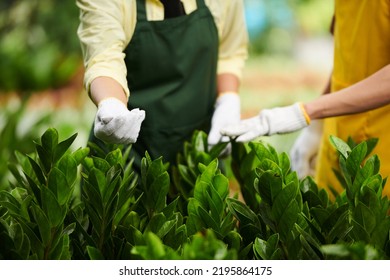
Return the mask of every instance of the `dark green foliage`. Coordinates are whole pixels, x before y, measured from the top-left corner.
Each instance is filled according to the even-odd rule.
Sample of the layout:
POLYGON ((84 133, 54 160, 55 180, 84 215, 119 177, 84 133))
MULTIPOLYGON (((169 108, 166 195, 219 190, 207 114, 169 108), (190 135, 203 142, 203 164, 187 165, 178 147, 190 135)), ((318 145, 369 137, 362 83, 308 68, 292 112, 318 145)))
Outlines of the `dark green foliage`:
POLYGON ((15 178, 8 191, 0 191, 0 259, 245 259, 267 259, 271 260, 288 259, 388 259, 390 255, 389 239, 390 227, 388 198, 381 195, 386 181, 379 174, 379 158, 375 155, 369 156, 376 141, 348 144, 333 136, 330 140, 340 154, 340 167, 339 178, 343 180, 347 188, 332 201, 326 190, 319 189, 312 178, 308 177, 300 181, 295 172, 290 171, 290 163, 287 155, 277 153, 273 147, 261 142, 242 144, 232 142, 232 169, 241 187, 243 200, 229 195, 229 181, 220 168, 218 155, 227 145, 222 144, 209 151, 207 144, 207 135, 202 132, 195 132, 191 143, 186 143, 184 154, 178 156, 178 165, 172 165, 175 188, 173 192, 169 166, 160 158, 152 160, 148 154, 142 159, 141 174, 137 175, 132 171, 132 161, 129 157, 130 148, 113 146, 106 152, 92 146, 94 156, 88 148, 69 151, 76 135, 60 142, 56 129, 48 129, 35 144, 35 152, 28 155, 16 152, 17 164, 10 164, 9 169, 15 178))
POLYGON ((16 253, 23 259, 71 259, 70 235, 75 229, 75 223, 66 221, 66 217, 69 212, 77 175, 77 167, 82 159, 88 154, 88 149, 83 149, 70 153, 68 149, 77 135, 59 143, 57 131, 53 129, 49 129, 42 135, 40 143, 36 143, 36 149, 37 153, 34 157, 26 156, 19 154, 21 169, 15 165, 9 166, 17 182, 10 192, 6 191, 0 192, 0 206, 8 211, 2 217, 1 221, 4 227, 4 231, 8 232, 9 236, 13 241, 16 253))
POLYGON ((61 86, 71 77, 80 66, 81 60, 81 51, 77 35, 77 31, 79 11, 74 1, 48 0, 31 1, 13 0, 0 10, 0 51, 1 60, 0 65, 0 91, 28 92, 61 86))

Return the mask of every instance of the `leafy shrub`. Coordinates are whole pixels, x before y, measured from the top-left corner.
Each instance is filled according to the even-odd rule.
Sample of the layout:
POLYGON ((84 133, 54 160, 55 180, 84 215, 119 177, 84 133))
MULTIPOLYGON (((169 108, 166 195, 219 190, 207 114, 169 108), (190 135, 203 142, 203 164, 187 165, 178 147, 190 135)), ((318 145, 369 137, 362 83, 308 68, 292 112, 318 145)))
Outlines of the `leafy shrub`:
POLYGON ((385 259, 389 258, 389 203, 387 197, 382 197, 382 191, 386 181, 379 174, 379 158, 375 155, 366 158, 372 149, 373 141, 350 145, 333 136, 330 140, 340 154, 341 176, 345 182, 346 190, 331 201, 328 192, 318 187, 311 177, 299 181, 296 173, 291 171, 288 155, 277 153, 271 145, 260 142, 246 144, 232 143, 232 169, 241 187, 243 200, 229 193, 229 181, 221 170, 217 155, 227 144, 222 144, 209 151, 207 145, 207 135, 202 132, 195 132, 191 142, 186 143, 176 165, 170 167, 162 158, 152 159, 147 152, 142 160, 141 173, 137 174, 133 171, 128 149, 124 150, 119 146, 112 147, 108 153, 97 151, 92 154, 88 148, 81 148, 72 152, 69 148, 77 135, 60 142, 56 129, 48 129, 35 145, 35 155, 18 155, 18 164, 11 164, 10 168, 16 180, 9 191, 0 191, 0 238, 5 241, 0 247, 0 257, 4 259, 385 259), (81 174, 80 185, 76 179, 81 174))

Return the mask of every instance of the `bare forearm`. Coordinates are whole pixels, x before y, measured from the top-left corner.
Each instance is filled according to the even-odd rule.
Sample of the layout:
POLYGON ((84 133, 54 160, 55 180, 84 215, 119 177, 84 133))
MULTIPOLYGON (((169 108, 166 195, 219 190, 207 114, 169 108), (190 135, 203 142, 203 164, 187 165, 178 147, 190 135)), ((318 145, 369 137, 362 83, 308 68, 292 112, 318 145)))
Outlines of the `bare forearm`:
POLYGON ((217 87, 218 95, 228 92, 233 92, 238 93, 239 88, 240 84, 239 78, 236 75, 227 73, 222 73, 224 74, 219 74, 217 80, 218 85, 217 87))
POLYGON ((319 119, 343 115, 358 113, 381 107, 390 103, 390 66, 386 66, 371 76, 351 86, 331 94, 326 94, 312 101, 305 103, 304 106, 308 114, 311 119, 319 119))
POLYGON ((125 104, 127 104, 127 98, 125 93, 123 89, 120 84, 113 79, 108 77, 99 77, 95 79, 94 79, 92 83, 91 84, 91 98, 95 105, 98 105, 102 100, 110 97, 114 97, 118 99, 124 103, 125 104))

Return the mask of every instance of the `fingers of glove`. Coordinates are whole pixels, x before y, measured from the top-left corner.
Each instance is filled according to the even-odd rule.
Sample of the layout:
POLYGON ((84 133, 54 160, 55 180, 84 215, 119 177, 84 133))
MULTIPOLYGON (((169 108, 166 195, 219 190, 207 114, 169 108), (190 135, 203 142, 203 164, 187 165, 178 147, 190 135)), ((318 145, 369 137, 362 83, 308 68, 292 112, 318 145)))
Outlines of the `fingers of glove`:
POLYGON ((220 133, 218 128, 214 127, 212 127, 208 135, 208 144, 211 145, 216 145, 221 140, 222 136, 220 133))
POLYGON ((313 159, 316 157, 320 143, 321 139, 321 130, 317 129, 317 127, 313 127, 310 125, 309 127, 305 128, 295 141, 290 151, 291 165, 292 170, 296 171, 301 179, 302 178, 308 175, 312 175, 312 164, 314 163, 313 159))
POLYGON ((127 138, 126 139, 126 144, 131 143, 135 143, 138 137, 141 127, 142 122, 145 118, 145 111, 136 109, 133 109, 128 116, 128 121, 127 121, 130 125, 126 134, 127 138))
POLYGON ((301 179, 309 175, 314 175, 313 173, 314 169, 313 165, 315 165, 315 161, 317 153, 317 152, 312 153, 308 153, 304 149, 300 148, 295 148, 290 152, 291 164, 291 168, 292 170, 297 172, 299 178, 301 179))
POLYGON ((112 119, 107 123, 102 122, 98 120, 96 121, 95 122, 94 132, 96 137, 107 142, 112 143, 118 143, 118 141, 121 137, 121 133, 120 131, 123 126, 125 122, 125 115, 123 115, 112 119))
POLYGON ((287 133, 295 131, 303 128, 307 126, 308 124, 306 120, 305 116, 301 108, 300 103, 296 103, 290 106, 282 107, 278 107, 271 109, 266 109, 260 112, 260 116, 266 119, 269 124, 269 135, 287 133))
POLYGON ((253 140, 261 136, 268 135, 269 133, 269 125, 267 119, 263 117, 265 116, 260 115, 257 117, 242 121, 243 124, 242 131, 246 131, 243 133, 235 140, 238 142, 248 142, 253 140))
POLYGON ((134 143, 137 141, 143 120, 145 119, 145 111, 137 109, 133 109, 132 111, 128 112, 125 117, 125 121, 120 125, 115 133, 115 135, 117 139, 117 143, 128 144, 134 143))
POLYGON ((221 129, 221 134, 224 135, 232 137, 236 137, 247 133, 251 131, 255 130, 260 121, 259 117, 257 116, 255 117, 240 121, 238 124, 233 124, 226 126, 221 129))
POLYGON ((234 93, 229 93, 221 96, 217 99, 215 110, 212 119, 211 124, 211 128, 208 139, 209 143, 210 144, 214 145, 221 141, 225 142, 229 141, 228 137, 222 137, 220 130, 224 127, 228 125, 237 124, 240 120, 240 99, 238 95, 234 93))
POLYGON ((238 115, 230 115, 227 113, 222 113, 222 111, 218 110, 217 109, 214 113, 212 120, 212 127, 209 134, 209 135, 213 136, 211 138, 216 140, 218 141, 222 138, 221 129, 223 128, 230 125, 236 125, 239 123, 240 119, 239 113, 238 115))
POLYGON ((261 136, 257 131, 250 131, 240 136, 235 139, 236 142, 248 142, 253 140, 261 136))
POLYGON ((296 161, 292 160, 291 164, 291 168, 292 170, 297 172, 298 178, 302 179, 303 178, 309 175, 311 175, 311 170, 309 161, 304 161, 300 160, 296 161))
POLYGON ((127 114, 118 116, 118 117, 112 119, 109 123, 105 124, 99 122, 95 123, 95 136, 102 140, 111 143, 126 144, 135 143, 138 137, 142 121, 144 120, 145 116, 145 111, 137 109, 127 112, 127 114))

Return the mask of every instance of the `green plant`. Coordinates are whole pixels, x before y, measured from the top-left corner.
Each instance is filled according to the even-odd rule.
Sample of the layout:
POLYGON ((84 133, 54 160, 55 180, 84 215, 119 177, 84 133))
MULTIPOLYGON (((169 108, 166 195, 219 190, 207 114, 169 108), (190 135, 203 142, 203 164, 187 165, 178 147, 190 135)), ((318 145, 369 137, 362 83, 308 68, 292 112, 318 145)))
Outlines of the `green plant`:
POLYGON ((22 259, 71 259, 70 234, 75 230, 75 224, 65 220, 69 212, 73 193, 77 177, 77 166, 88 153, 88 148, 80 149, 72 153, 67 151, 76 136, 75 135, 61 142, 58 141, 58 132, 53 129, 49 129, 42 135, 40 143, 36 143, 36 156, 17 154, 22 170, 15 164, 10 164, 10 169, 16 180, 11 191, 0 191, 0 206, 7 211, 2 217, 3 233, 6 231, 13 242, 17 256, 22 259))
POLYGON ((240 221, 239 232, 242 236, 245 244, 253 243, 254 254, 257 259, 316 259, 341 258, 389 258, 389 205, 388 198, 381 195, 385 182, 379 174, 379 163, 378 156, 374 155, 366 159, 376 142, 371 140, 357 144, 350 145, 335 137, 331 137, 331 141, 340 154, 340 161, 341 173, 346 183, 346 190, 331 201, 327 192, 318 188, 312 178, 308 177, 302 181, 298 180, 295 172, 290 171, 288 158, 282 154, 278 155, 269 145, 258 142, 243 146, 233 146, 237 150, 233 153, 236 174, 246 191, 250 194, 253 189, 258 195, 259 205, 251 197, 248 204, 232 199, 229 200, 229 205, 236 218, 240 221), (251 172, 255 172, 256 177, 252 185, 244 178, 251 172))
POLYGON ((207 139, 204 133, 195 131, 191 145, 187 144, 185 160, 180 161, 181 166, 175 174, 177 182, 186 182, 185 196, 179 190, 174 197, 170 192, 172 187, 168 163, 164 163, 163 158, 152 159, 147 152, 142 160, 141 174, 135 174, 129 156, 131 147, 125 150, 120 146, 109 146, 107 152, 91 145, 95 152, 90 154, 90 148, 70 149, 76 135, 60 142, 57 130, 50 127, 35 144, 35 153, 27 155, 16 151, 17 163, 10 163, 9 168, 15 179, 9 189, 0 192, 0 258, 5 259, 359 259, 388 259, 390 255, 389 245, 390 223, 388 198, 381 195, 386 182, 379 174, 380 161, 376 155, 369 156, 376 142, 372 140, 360 143, 346 142, 332 136, 330 140, 340 154, 340 177, 345 181, 346 190, 331 201, 327 191, 319 188, 310 176, 300 181, 295 172, 290 171, 290 161, 285 153, 278 154, 271 145, 260 142, 245 144, 233 143, 232 169, 242 186, 243 200, 230 195, 228 179, 221 170, 217 154, 209 153, 205 145, 207 139))
MULTIPOLYGON (((41 131, 45 131, 42 127, 46 125, 50 122, 51 118, 50 114, 44 114, 40 116, 35 121, 30 124, 34 129, 27 129, 23 127, 22 120, 26 118, 27 112, 28 97, 24 96, 20 102, 14 106, 10 106, 1 108, 0 119, 0 159, 5 163, 17 161, 14 152, 17 151, 26 154, 34 153, 34 140, 39 138, 41 131)), ((7 164, 0 164, 0 190, 8 189, 8 181, 11 177, 7 164)))
POLYGON ((2 59, 0 66, 0 91, 14 91, 23 93, 55 87, 62 85, 71 77, 80 66, 81 58, 81 53, 77 36, 78 14, 77 6, 73 2, 53 0, 29 1, 15 0, 3 5, 3 9, 0 9, 0 35, 2 39, 0 43, 0 55, 2 59))

